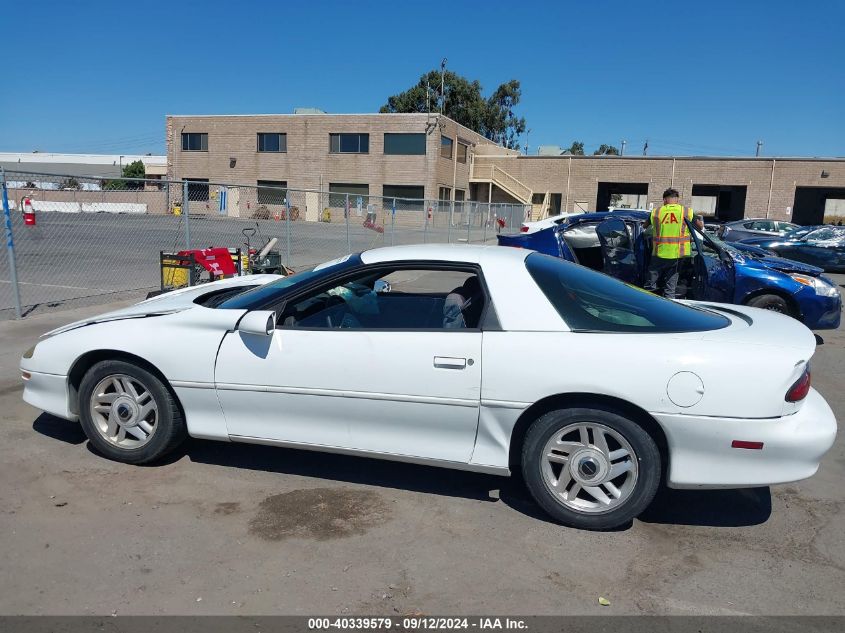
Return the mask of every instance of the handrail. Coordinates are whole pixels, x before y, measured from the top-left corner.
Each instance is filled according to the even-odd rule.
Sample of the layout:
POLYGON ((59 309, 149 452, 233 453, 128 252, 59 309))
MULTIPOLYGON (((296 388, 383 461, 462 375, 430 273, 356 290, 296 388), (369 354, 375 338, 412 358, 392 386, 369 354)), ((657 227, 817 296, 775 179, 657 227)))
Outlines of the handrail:
POLYGON ((478 165, 477 163, 472 165, 471 179, 476 180, 483 180, 490 181, 512 194, 518 199, 530 205, 533 192, 530 187, 526 185, 495 164, 485 165, 478 165))

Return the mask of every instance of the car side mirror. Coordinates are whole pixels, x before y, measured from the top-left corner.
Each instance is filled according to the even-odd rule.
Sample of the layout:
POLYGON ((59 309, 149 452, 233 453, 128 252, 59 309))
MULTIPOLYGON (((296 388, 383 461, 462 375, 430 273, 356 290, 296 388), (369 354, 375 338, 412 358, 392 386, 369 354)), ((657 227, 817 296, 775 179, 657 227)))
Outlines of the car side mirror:
POLYGON ((378 279, 374 284, 374 292, 379 293, 387 293, 391 291, 391 287, 390 283, 383 279, 378 279))
POLYGON ((242 317, 238 325, 238 330, 245 333, 261 336, 268 336, 272 335, 276 328, 276 313, 273 311, 251 311, 242 317))

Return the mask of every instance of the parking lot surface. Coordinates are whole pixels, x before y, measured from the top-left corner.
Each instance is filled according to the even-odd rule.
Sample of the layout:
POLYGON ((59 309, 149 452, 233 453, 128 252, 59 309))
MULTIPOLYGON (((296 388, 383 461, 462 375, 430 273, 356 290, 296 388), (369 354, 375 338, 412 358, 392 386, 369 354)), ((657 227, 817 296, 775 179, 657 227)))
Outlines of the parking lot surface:
MULTIPOLYGON (((845 614, 845 441, 841 433, 816 476, 796 484, 740 491, 664 491, 641 519, 616 532, 592 533, 565 528, 550 522, 532 502, 518 480, 367 459, 258 446, 190 440, 165 463, 140 468, 107 461, 91 451, 79 426, 44 414, 23 403, 17 364, 21 353, 45 330, 105 309, 94 307, 0 323, 0 586, 0 614, 458 614, 845 614), (600 595, 611 605, 598 606, 600 595)), ((824 395, 841 421, 845 416, 845 331, 822 332, 813 367, 813 384, 824 395)), ((560 375, 578 368, 564 362, 560 375)))

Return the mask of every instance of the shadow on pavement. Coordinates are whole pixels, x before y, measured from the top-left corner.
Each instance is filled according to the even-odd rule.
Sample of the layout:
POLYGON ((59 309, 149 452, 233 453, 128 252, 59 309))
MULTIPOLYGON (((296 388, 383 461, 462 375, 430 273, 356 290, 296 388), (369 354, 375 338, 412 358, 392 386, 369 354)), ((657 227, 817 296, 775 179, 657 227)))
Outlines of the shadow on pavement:
POLYGON ((43 412, 33 423, 33 430, 45 436, 73 445, 80 445, 86 441, 86 437, 81 427, 78 423, 68 421, 43 412))
POLYGON ((766 522, 771 514, 772 507, 770 489, 766 487, 758 488, 727 490, 680 490, 665 488, 661 489, 648 509, 638 518, 647 523, 720 527, 737 527, 758 525, 766 522))
MULTIPOLYGON (((163 460, 147 466, 151 468, 179 461, 187 457, 189 461, 210 465, 335 481, 491 502, 499 500, 511 509, 534 519, 552 523, 552 519, 533 502, 518 472, 511 478, 361 457, 267 446, 188 439, 183 445, 163 460)), ((731 527, 749 526, 764 523, 771 514, 771 496, 768 488, 737 490, 674 490, 662 488, 649 508, 638 519, 647 523, 731 527)), ((79 424, 66 421, 43 413, 33 422, 33 429, 42 435, 73 445, 83 444, 87 439, 79 424)), ((612 531, 624 531, 633 526, 630 522, 612 531)), ((86 448, 100 457, 98 452, 88 443, 86 448)))

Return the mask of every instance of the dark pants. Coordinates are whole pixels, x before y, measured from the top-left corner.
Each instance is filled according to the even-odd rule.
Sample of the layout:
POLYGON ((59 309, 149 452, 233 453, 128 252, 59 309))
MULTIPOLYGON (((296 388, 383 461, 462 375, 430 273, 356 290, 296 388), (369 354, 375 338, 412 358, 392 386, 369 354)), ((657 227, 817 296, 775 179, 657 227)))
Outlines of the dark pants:
POLYGON ((679 259, 665 259, 653 255, 651 260, 645 285, 645 290, 659 294, 660 289, 666 298, 672 299, 676 298, 676 289, 679 277, 679 259))

